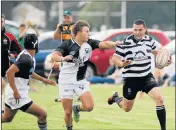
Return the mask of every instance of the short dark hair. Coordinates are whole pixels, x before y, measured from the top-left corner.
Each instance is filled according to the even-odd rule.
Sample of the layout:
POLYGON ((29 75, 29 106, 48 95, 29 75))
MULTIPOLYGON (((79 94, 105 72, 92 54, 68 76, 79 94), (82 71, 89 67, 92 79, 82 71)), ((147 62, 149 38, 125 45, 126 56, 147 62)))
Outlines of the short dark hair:
POLYGON ((145 21, 141 19, 138 19, 134 21, 133 24, 140 25, 144 25, 142 26, 146 27, 146 25, 145 21))
POLYGON ((5 15, 3 14, 1 14, 1 18, 4 18, 5 20, 5 15))
POLYGON ((149 35, 149 33, 147 29, 146 30, 145 35, 149 35))
POLYGON ((86 26, 90 28, 90 26, 88 22, 83 20, 80 20, 76 22, 72 30, 73 33, 76 37, 77 32, 82 30, 83 27, 86 26))
POLYGON ((19 25, 19 29, 21 27, 26 27, 26 25, 22 23, 22 24, 19 25))

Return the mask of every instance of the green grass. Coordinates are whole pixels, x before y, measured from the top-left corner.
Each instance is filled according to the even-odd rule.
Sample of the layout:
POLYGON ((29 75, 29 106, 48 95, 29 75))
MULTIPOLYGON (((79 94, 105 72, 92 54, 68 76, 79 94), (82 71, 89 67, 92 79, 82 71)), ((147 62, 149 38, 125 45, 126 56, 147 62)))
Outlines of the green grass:
MULTIPOLYGON (((136 99, 133 110, 127 113, 123 112, 116 104, 109 106, 107 103, 107 98, 113 93, 111 92, 117 91, 122 95, 122 87, 115 85, 92 85, 91 88, 93 95, 94 95, 95 107, 93 111, 88 113, 83 111, 81 114, 81 118, 79 123, 74 123, 73 125, 75 130, 78 129, 82 130, 87 129, 101 129, 128 130, 133 129, 135 130, 140 129, 140 130, 144 129, 149 130, 149 129, 158 130, 160 129, 158 120, 156 115, 155 104, 145 93, 143 99, 136 99)), ((43 97, 41 93, 31 92, 30 95, 34 102, 40 105, 47 111, 48 115, 47 119, 48 121, 48 128, 49 130, 53 129, 58 130, 65 129, 64 124, 64 118, 63 120, 64 115, 61 103, 55 103, 54 100, 58 95, 58 91, 57 87, 47 86, 43 95, 43 97)), ((27 114, 19 111, 13 121, 9 123, 2 124, 2 129, 5 130, 15 129, 17 130, 34 129, 38 129, 36 120, 37 121, 36 117, 27 114)), ((167 130, 175 129, 175 87, 166 87, 161 89, 164 95, 165 100, 165 104, 167 112, 167 130)), ((44 85, 41 83, 36 83, 37 87, 41 92, 44 85)))

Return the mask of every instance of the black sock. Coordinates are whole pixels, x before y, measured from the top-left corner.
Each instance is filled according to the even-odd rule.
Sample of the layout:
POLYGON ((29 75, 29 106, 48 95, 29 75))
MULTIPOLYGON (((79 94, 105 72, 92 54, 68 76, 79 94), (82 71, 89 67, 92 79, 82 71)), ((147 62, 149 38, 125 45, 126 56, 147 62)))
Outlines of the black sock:
POLYGON ((166 115, 165 106, 163 105, 161 106, 156 106, 156 110, 158 119, 160 123, 161 129, 162 130, 166 130, 166 115))
POLYGON ((46 122, 44 123, 39 123, 38 121, 38 126, 40 129, 41 130, 47 130, 47 123, 46 122))
POLYGON ((117 97, 116 96, 115 101, 119 106, 120 108, 120 103, 123 99, 123 97, 117 97))
POLYGON ((66 126, 67 128, 67 130, 72 130, 72 126, 66 126))
POLYGON ((78 112, 82 111, 80 107, 80 105, 76 105, 76 109, 78 112))

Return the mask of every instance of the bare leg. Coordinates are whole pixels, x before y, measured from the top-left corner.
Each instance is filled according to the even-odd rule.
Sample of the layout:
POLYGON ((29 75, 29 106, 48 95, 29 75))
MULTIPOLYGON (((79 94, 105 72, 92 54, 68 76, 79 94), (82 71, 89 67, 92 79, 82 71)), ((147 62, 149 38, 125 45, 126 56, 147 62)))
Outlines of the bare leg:
POLYGON ((72 104, 73 100, 71 99, 61 99, 61 102, 64 109, 64 119, 66 124, 67 130, 71 130, 72 128, 72 104))
POLYGON ((166 112, 163 99, 163 96, 159 87, 155 87, 149 91, 148 94, 155 102, 156 104, 156 111, 159 122, 160 122, 161 130, 166 130, 166 112))
POLYGON ((38 119, 38 126, 40 129, 41 130, 47 130, 47 122, 46 117, 47 119, 47 113, 39 106, 33 103, 25 112, 33 115, 37 117, 38 119))
POLYGON ((10 108, 6 107, 5 106, 4 113, 1 115, 1 119, 2 123, 9 122, 11 122, 16 114, 18 110, 11 110, 10 108))

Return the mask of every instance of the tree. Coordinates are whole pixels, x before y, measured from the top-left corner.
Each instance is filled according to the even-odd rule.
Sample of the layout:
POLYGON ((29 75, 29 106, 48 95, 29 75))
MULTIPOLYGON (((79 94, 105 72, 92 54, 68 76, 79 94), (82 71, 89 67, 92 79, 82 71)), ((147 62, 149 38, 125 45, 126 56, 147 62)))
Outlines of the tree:
POLYGON ((80 15, 79 19, 82 19, 88 21, 93 28, 99 29, 101 25, 105 24, 106 25, 109 27, 116 24, 113 23, 116 22, 117 24, 117 21, 112 21, 110 15, 108 14, 112 11, 120 11, 120 2, 100 2, 96 1, 98 2, 91 2, 86 5, 82 10, 81 8, 80 15), (106 11, 107 13, 107 15, 105 17, 101 16, 85 16, 85 12, 86 13, 89 11, 96 11, 94 12, 98 11, 102 12, 106 11))
POLYGON ((128 27, 131 27, 132 25, 132 23, 135 19, 140 18, 145 20, 147 24, 148 28, 151 28, 153 24, 157 24, 159 25, 161 29, 166 29, 170 27, 168 26, 172 26, 173 30, 174 29, 175 23, 175 3, 174 1, 166 2, 161 1, 155 2, 151 2, 152 1, 148 2, 127 2, 127 23, 128 27))

